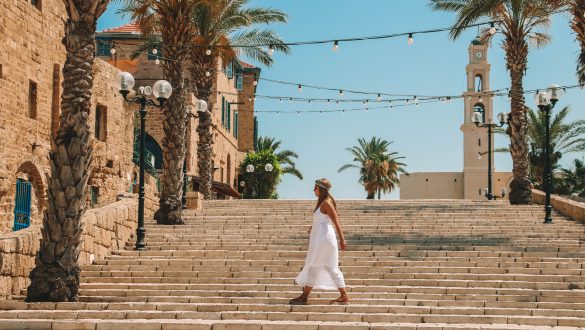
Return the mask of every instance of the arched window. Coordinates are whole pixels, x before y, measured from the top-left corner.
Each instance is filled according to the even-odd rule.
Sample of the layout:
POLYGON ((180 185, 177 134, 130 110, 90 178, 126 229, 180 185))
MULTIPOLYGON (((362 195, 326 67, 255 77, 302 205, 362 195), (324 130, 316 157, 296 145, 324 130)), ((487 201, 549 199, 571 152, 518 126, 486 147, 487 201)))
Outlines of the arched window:
POLYGON ((481 103, 477 103, 474 105, 473 112, 476 113, 480 113, 482 117, 482 123, 485 123, 486 120, 485 115, 485 108, 483 104, 481 103))
POLYGON ((478 74, 475 77, 475 84, 477 92, 483 91, 483 79, 482 75, 478 74))

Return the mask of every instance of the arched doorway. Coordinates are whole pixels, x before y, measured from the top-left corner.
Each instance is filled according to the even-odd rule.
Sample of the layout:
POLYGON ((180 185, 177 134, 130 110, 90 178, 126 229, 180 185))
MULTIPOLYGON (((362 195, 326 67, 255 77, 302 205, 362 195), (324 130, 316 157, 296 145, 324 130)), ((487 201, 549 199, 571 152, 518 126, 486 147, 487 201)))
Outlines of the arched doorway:
POLYGON ((14 221, 13 230, 16 231, 30 227, 31 220, 38 220, 46 207, 46 201, 45 186, 40 173, 36 165, 29 161, 20 165, 16 172, 16 181, 14 207, 14 221))

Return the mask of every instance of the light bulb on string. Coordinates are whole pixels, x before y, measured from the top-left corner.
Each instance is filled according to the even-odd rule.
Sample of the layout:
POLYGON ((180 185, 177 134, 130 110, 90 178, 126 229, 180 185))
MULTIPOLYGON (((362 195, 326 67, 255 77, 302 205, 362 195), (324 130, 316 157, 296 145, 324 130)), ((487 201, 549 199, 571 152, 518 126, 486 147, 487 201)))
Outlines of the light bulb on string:
POLYGON ((489 32, 492 36, 493 35, 497 32, 496 26, 495 28, 495 23, 493 22, 491 22, 489 32))
POLYGON ((333 50, 334 51, 338 51, 339 47, 339 43, 336 39, 336 41, 334 41, 333 50))
POLYGON ((480 96, 479 101, 479 103, 483 103, 483 98, 484 97, 480 96))
POLYGON ((113 48, 110 49, 110 53, 111 55, 115 55, 116 53, 115 45, 111 47, 113 48))
POLYGON ((282 103, 282 99, 279 99, 279 102, 282 103))
POLYGON ((274 47, 275 46, 271 45, 270 44, 268 52, 271 57, 274 53, 274 47))
POLYGON ((377 101, 380 102, 382 98, 381 99, 381 94, 378 94, 377 97, 377 101))
POLYGON ((418 100, 417 96, 414 96, 413 101, 417 106, 418 104, 418 100))
POLYGON ((254 80, 253 83, 254 86, 257 86, 258 85, 258 81, 256 80, 254 80))
POLYGON ((208 77, 212 76, 210 75, 212 74, 208 71, 206 71, 205 75, 208 77))
POLYGON ((413 38, 413 34, 411 33, 409 33, 408 38, 408 45, 412 45, 414 42, 413 38))
POLYGON ((210 48, 209 46, 205 52, 206 55, 209 56, 212 54, 211 46, 210 48))
POLYGON ((308 100, 308 104, 310 105, 311 104, 311 100, 308 100))
POLYGON ((155 55, 159 52, 158 51, 157 48, 153 48, 152 50, 152 54, 155 55))
POLYGON ((344 97, 344 93, 343 90, 340 90, 339 92, 339 96, 342 97, 344 97))
POLYGON ((298 91, 299 93, 302 92, 302 85, 299 84, 298 87, 298 91))
POLYGON ((155 60, 155 64, 158 65, 160 64, 160 60, 158 58, 155 60))

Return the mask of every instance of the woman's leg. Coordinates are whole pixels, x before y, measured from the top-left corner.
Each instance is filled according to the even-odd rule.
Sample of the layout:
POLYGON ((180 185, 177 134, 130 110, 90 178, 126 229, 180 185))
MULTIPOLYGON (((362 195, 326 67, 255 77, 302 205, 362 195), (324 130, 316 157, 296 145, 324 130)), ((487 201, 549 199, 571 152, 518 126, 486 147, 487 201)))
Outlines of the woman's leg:
POLYGON ((309 295, 312 289, 312 287, 308 286, 304 286, 303 289, 303 293, 298 297, 294 298, 289 301, 290 304, 302 304, 307 302, 309 295))

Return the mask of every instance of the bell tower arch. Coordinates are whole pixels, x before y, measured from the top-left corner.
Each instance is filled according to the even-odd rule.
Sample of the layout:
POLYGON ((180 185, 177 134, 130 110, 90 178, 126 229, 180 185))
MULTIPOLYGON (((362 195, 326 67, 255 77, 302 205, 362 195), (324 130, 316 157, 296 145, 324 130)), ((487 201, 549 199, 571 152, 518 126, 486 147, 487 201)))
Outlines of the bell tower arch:
POLYGON ((491 66, 487 60, 487 56, 488 44, 483 42, 479 38, 475 38, 471 43, 468 49, 469 54, 468 65, 466 66, 467 82, 467 90, 463 93, 464 97, 464 114, 463 123, 460 128, 464 136, 464 164, 463 168, 464 194, 464 199, 484 199, 483 193, 483 189, 487 187, 487 145, 488 145, 486 129, 476 127, 471 118, 475 111, 482 114, 484 123, 493 121, 493 97, 490 93, 490 72, 491 66))

